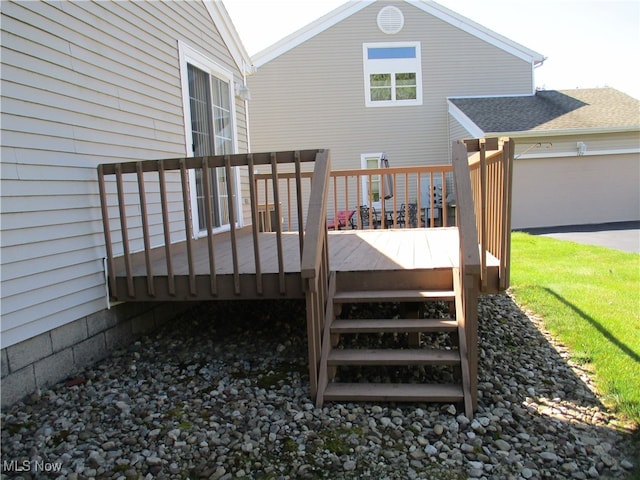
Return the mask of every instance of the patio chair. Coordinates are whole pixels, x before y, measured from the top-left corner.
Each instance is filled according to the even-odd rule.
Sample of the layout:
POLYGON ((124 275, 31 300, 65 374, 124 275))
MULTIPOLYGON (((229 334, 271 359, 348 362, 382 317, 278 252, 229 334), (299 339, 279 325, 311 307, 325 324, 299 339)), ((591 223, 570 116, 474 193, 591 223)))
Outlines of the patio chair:
POLYGON ((403 203, 400 207, 396 220, 396 224, 402 228, 408 225, 411 228, 417 228, 417 204, 411 203, 407 205, 403 203))
POLYGON ((355 213, 355 210, 347 212, 347 211, 342 210, 337 212, 337 216, 336 219, 329 220, 327 224, 327 228, 331 230, 335 230, 337 229, 341 230, 346 228, 348 224, 351 228, 355 228, 353 222, 352 218, 355 213), (337 218, 337 223, 335 222, 337 218))
POLYGON ((360 208, 360 212, 361 228, 365 229, 370 228, 379 228, 380 224, 380 218, 378 213, 373 205, 371 208, 363 204, 360 208))

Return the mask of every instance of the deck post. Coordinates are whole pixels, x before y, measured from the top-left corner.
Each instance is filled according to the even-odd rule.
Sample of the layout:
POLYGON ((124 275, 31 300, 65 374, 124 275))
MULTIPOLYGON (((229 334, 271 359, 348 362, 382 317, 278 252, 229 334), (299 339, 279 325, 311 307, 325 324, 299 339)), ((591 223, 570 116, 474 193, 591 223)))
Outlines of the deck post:
POLYGON ((312 180, 305 234, 304 250, 301 265, 301 275, 306 294, 307 308, 307 328, 309 359, 310 391, 311 398, 315 398, 317 394, 322 332, 327 302, 326 296, 328 285, 323 284, 327 281, 329 273, 327 231, 326 225, 327 217, 327 199, 330 171, 330 161, 328 149, 318 152, 312 180))
POLYGON ((513 166, 515 150, 515 143, 509 138, 504 138, 502 141, 504 171, 503 176, 504 207, 502 212, 503 218, 502 247, 500 262, 500 283, 499 288, 505 290, 510 286, 510 265, 511 243, 511 232, 513 173, 513 166))
POLYGON ((459 228, 458 227, 460 251, 459 271, 453 273, 459 277, 453 280, 460 286, 461 297, 457 302, 457 307, 461 307, 463 335, 465 339, 469 371, 469 387, 471 394, 473 411, 477 406, 477 382, 478 347, 477 318, 478 298, 480 285, 481 265, 478 243, 478 235, 467 154, 467 146, 462 142, 454 142, 452 148, 452 161, 454 169, 454 177, 457 209, 459 228))

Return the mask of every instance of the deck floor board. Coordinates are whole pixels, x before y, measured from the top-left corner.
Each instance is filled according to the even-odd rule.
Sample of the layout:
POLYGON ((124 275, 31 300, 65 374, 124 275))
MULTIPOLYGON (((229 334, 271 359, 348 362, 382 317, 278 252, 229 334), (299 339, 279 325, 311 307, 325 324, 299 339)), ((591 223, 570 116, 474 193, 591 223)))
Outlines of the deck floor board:
MULTIPOLYGON (((330 269, 337 271, 354 271, 447 268, 458 266, 458 231, 454 228, 426 229, 398 230, 350 230, 329 232, 330 269)), ((275 233, 259 233, 258 240, 262 273, 278 273, 277 237, 275 233)), ((237 236, 238 265, 240 274, 256 274, 252 233, 249 231, 239 231, 237 236)), ((287 232, 282 235, 284 269, 286 273, 300 272, 300 252, 297 232, 287 232)), ((233 273, 233 256, 229 236, 216 236, 214 243, 216 273, 221 275, 233 273)), ((206 238, 201 238, 193 241, 193 262, 196 275, 209 275, 209 256, 206 238)), ((189 275, 188 258, 184 244, 172 245, 172 262, 175 275, 189 275)), ((152 268, 155 275, 167 275, 167 266, 163 250, 160 246, 153 255, 152 268)), ((146 275, 144 254, 139 252, 131 256, 134 276, 146 275)), ((123 257, 117 257, 116 262, 116 276, 125 276, 123 257)))
MULTIPOLYGON (((459 259, 457 227, 439 228, 329 231, 330 269, 337 272, 371 272, 448 269, 457 267, 459 259)), ((249 228, 236 231, 238 272, 241 277, 256 276, 256 271, 253 234, 249 228)), ((214 239, 216 277, 221 281, 229 281, 234 273, 230 234, 218 234, 214 239)), ((276 233, 258 233, 260 272, 264 275, 273 275, 279 273, 276 233)), ((282 233, 282 260, 285 274, 294 276, 300 273, 300 250, 297 232, 282 233)), ((192 240, 193 272, 196 277, 210 276, 207 238, 192 240)), ((189 267, 186 242, 179 242, 171 245, 171 260, 175 279, 188 279, 189 267)), ((155 278, 168 278, 168 272, 165 247, 157 247, 151 254, 151 269, 155 278)), ((131 254, 132 276, 142 282, 147 274, 144 251, 131 254)), ((115 276, 120 279, 126 278, 124 256, 114 259, 115 276)), ((497 266, 499 261, 489 254, 488 266, 497 266)), ((140 289, 136 289, 135 298, 139 295, 140 289)), ((255 284, 255 280, 247 279, 250 283, 255 284)), ((287 281, 295 283, 295 277, 287 281)), ((296 295, 301 293, 298 287, 296 295)))

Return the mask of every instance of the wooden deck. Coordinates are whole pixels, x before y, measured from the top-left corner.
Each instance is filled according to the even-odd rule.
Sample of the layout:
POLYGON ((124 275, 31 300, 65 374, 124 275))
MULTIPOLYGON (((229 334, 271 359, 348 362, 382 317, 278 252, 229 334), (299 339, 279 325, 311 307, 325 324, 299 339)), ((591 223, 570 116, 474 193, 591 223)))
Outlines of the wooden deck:
MULTIPOLYGON (((276 233, 260 233, 258 237, 260 268, 256 269, 255 257, 251 254, 238 255, 238 263, 241 289, 239 294, 233 289, 234 269, 230 235, 223 233, 215 236, 215 261, 218 295, 212 295, 210 287, 210 269, 207 239, 201 238, 193 242, 193 263, 197 282, 196 294, 187 297, 169 294, 166 285, 168 276, 165 249, 161 248, 151 251, 151 267, 155 280, 154 295, 150 295, 146 286, 147 270, 144 251, 131 255, 131 269, 135 287, 134 296, 129 295, 127 287, 126 270, 123 257, 116 258, 114 263, 117 282, 117 299, 133 301, 170 300, 195 300, 265 298, 304 298, 304 292, 302 288, 299 239, 297 231, 282 233, 282 263, 285 276, 286 290, 283 294, 277 287, 280 273, 276 233), (263 294, 258 293, 255 284, 258 270, 263 277, 263 294)), ((457 227, 441 228, 358 230, 328 231, 330 270, 339 273, 376 274, 396 272, 406 274, 409 269, 423 274, 429 271, 448 271, 459 266, 459 239, 457 227)), ((184 243, 172 244, 172 266, 176 284, 189 284, 189 273, 187 251, 184 243)), ((238 252, 254 252, 254 241, 251 229, 239 229, 236 234, 238 252)), ((488 267, 498 270, 499 262, 491 254, 487 254, 488 267)))
MULTIPOLYGON (((310 395, 320 407, 326 400, 362 401, 451 401, 463 403, 465 412, 470 418, 477 405, 478 354, 477 301, 479 293, 504 291, 509 283, 512 143, 507 139, 483 139, 452 143, 452 165, 356 171, 332 172, 329 150, 313 150, 139 161, 99 165, 98 174, 105 239, 109 297, 119 301, 192 301, 237 299, 302 298, 306 299, 310 395), (394 222, 389 229, 363 230, 360 220, 356 230, 327 231, 328 218, 338 218, 338 211, 361 209, 361 182, 386 175, 392 179, 395 194, 391 211, 409 213, 412 204, 421 212, 422 183, 433 186, 440 177, 444 196, 448 174, 452 177, 457 227, 448 228, 445 214, 442 228, 435 228, 434 217, 415 222, 394 222), (357 385, 336 383, 336 371, 346 365, 439 365, 443 361, 454 368, 454 385, 357 385), (211 175, 223 170, 229 179, 234 167, 246 167, 249 192, 235 192, 233 182, 227 182, 226 201, 229 232, 214 234, 213 202, 204 202, 204 225, 194 225, 190 180, 193 170, 200 173, 204 199, 212 197, 211 175), (414 351, 340 351, 336 348, 345 329, 360 334, 393 331, 410 333, 414 351), (384 301, 403 303, 407 318, 363 319, 344 326, 338 317, 343 304, 384 301), (420 352, 420 334, 434 331, 449 335, 457 352, 420 352), (422 319, 410 312, 419 304, 433 300, 448 302, 451 315, 446 319, 422 319), (247 228, 236 227, 236 201, 241 196, 250 207, 251 219, 247 228), (275 233, 261 233, 261 203, 274 208, 275 233), (331 178, 333 182, 332 216, 329 212, 331 178), (313 161, 313 174, 301 167, 313 161), (162 232, 163 245, 158 246, 158 226, 162 232), (256 167, 269 171, 258 178, 256 167), (280 172, 286 163, 293 172, 280 172), (196 239, 200 230, 209 234, 196 239), (308 190, 303 179, 311 181, 308 190)), ((436 190, 422 204, 434 211, 436 190)), ((386 218, 383 205, 380 218, 386 218)), ((367 206, 374 201, 370 193, 367 206)))

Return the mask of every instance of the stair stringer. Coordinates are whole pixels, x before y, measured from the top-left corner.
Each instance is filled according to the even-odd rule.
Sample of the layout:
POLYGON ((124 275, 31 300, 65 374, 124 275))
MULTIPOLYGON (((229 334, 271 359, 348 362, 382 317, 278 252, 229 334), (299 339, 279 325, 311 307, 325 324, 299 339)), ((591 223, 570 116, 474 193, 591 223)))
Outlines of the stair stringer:
POLYGON ((336 272, 331 271, 329 275, 329 287, 327 293, 327 302, 325 310, 325 317, 323 323, 323 327, 321 339, 321 351, 319 368, 318 373, 318 385, 316 395, 316 407, 321 408, 324 401, 323 396, 328 384, 328 356, 332 348, 331 341, 331 325, 335 317, 335 308, 334 299, 336 291, 336 272))
POLYGON ((455 296, 455 311, 458 328, 458 349, 460 357, 461 378, 464 398, 464 403, 465 415, 469 418, 473 418, 473 402, 471 388, 471 380, 470 375, 467 342, 464 314, 464 303, 462 287, 459 275, 459 269, 453 268, 453 280, 455 296))

